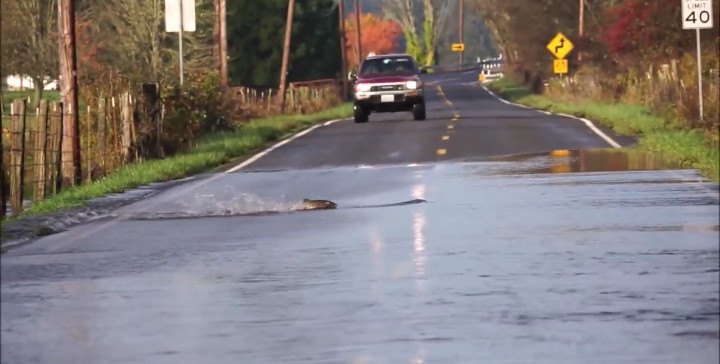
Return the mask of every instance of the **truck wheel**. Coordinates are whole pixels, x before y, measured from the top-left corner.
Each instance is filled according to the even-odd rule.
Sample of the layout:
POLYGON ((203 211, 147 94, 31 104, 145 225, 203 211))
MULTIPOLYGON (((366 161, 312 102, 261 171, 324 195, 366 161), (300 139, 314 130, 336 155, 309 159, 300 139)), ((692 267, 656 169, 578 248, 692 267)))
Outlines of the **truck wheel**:
POLYGON ((354 112, 353 114, 355 123, 365 123, 369 120, 367 111, 361 106, 358 105, 354 105, 354 112))
POLYGON ((425 120, 426 118, 425 106, 424 103, 414 104, 412 111, 414 120, 425 120))

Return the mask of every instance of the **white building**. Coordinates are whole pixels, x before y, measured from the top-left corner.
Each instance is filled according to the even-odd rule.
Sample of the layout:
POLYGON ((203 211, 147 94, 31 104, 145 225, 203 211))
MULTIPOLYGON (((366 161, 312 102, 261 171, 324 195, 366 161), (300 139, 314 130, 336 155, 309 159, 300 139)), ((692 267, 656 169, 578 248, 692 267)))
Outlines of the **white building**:
MULTIPOLYGON (((13 75, 6 77, 7 90, 15 91, 26 90, 30 90, 34 89, 34 82, 30 77, 26 76, 23 77, 19 75, 13 75)), ((45 78, 47 83, 44 88, 44 90, 58 90, 58 84, 57 80, 53 80, 49 78, 45 78)))

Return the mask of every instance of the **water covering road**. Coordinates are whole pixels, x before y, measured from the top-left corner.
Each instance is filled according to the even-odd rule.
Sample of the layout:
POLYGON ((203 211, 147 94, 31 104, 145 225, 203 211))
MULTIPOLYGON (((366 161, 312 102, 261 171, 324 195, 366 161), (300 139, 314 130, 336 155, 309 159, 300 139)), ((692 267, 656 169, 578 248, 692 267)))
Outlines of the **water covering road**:
POLYGON ((606 152, 560 150, 601 146, 603 140, 585 131, 582 124, 502 104, 476 87, 442 77, 444 95, 430 96, 430 121, 415 122, 403 114, 378 117, 365 126, 342 122, 326 126, 286 145, 236 173, 210 175, 116 211, 115 215, 9 251, 2 255, 2 363, 586 363, 715 363, 719 360, 718 185, 700 181, 696 170, 657 170, 649 158, 606 152), (327 198, 339 203, 336 210, 292 212, 302 198, 327 198), (388 207, 371 206, 415 199, 428 202, 388 207), (455 112, 460 114, 454 134, 446 132, 455 112), (468 90, 477 93, 477 103, 471 102, 468 90), (496 155, 531 152, 510 158, 496 155))

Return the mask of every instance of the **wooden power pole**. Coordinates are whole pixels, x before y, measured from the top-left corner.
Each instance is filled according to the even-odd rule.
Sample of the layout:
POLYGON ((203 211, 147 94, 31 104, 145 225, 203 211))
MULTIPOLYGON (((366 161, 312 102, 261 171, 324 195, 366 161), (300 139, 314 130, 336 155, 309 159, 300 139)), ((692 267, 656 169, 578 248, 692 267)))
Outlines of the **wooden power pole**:
POLYGON ((283 55, 281 69, 279 91, 281 112, 284 111, 286 95, 286 86, 288 62, 290 49, 291 34, 293 18, 294 4, 295 0, 288 0, 288 6, 286 24, 283 49, 283 55))
POLYGON ((213 23, 213 53, 215 60, 221 88, 226 89, 228 85, 227 54, 227 33, 226 20, 227 16, 226 9, 226 0, 214 0, 214 9, 215 19, 213 23))
POLYGON ((361 9, 359 4, 359 0, 355 0, 354 3, 355 8, 356 24, 356 33, 357 53, 358 51, 357 58, 358 56, 357 63, 357 67, 356 72, 359 73, 359 68, 363 58, 362 54, 361 35, 361 26, 360 22, 361 16, 361 9))
POLYGON ((578 61, 582 61, 582 56, 581 51, 583 34, 584 30, 583 31, 584 25, 584 0, 579 0, 579 16, 578 25, 579 29, 578 33, 580 40, 579 38, 580 43, 581 43, 577 53, 578 61))
POLYGON ((62 120, 62 125, 63 134, 61 140, 62 145, 61 168, 62 178, 64 187, 80 184, 82 179, 79 131, 78 98, 77 63, 75 33, 75 0, 58 0, 58 24, 60 37, 59 48, 59 59, 60 91, 64 114, 62 120))
POLYGON ((339 0, 338 5, 339 27, 340 38, 341 58, 341 71, 342 93, 342 99, 345 100, 348 96, 347 62, 345 36, 344 11, 344 0, 339 0))
MULTIPOLYGON (((463 22, 464 18, 463 13, 464 4, 463 0, 459 0, 458 17, 458 33, 459 43, 463 43, 463 22)), ((459 62, 459 66, 462 71, 463 60, 464 58, 464 47, 463 49, 458 52, 459 62)))

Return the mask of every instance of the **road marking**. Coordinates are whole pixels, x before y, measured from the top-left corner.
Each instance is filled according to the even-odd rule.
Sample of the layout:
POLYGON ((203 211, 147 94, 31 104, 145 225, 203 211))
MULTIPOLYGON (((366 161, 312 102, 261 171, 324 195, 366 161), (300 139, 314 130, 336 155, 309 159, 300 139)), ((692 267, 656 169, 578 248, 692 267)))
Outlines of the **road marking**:
POLYGON ((224 172, 227 174, 232 173, 237 171, 247 166, 261 158, 276 149, 302 136, 307 134, 316 129, 322 126, 328 126, 334 123, 344 120, 350 120, 348 119, 336 119, 325 122, 322 124, 317 124, 294 135, 273 145, 270 147, 256 154, 250 158, 224 172))
MULTIPOLYGON (((595 126, 590 120, 583 118, 576 117, 572 115, 564 114, 554 114, 557 115, 567 117, 581 121, 590 129, 596 134, 606 141, 610 145, 615 148, 622 148, 622 146, 595 126)), ((527 109, 533 109, 540 112, 547 113, 547 115, 551 115, 552 113, 541 110, 535 109, 521 104, 513 103, 503 99, 483 85, 482 88, 491 95, 502 102, 506 104, 521 107, 527 109)))
POLYGON ((566 156, 570 155, 570 151, 566 149, 562 149, 560 150, 554 150, 550 152, 550 155, 553 156, 566 156))
POLYGON ((438 149, 437 152, 438 155, 445 155, 447 151, 445 150, 447 149, 438 149))
POLYGON ((455 126, 451 124, 446 127, 449 129, 453 129, 454 127, 455 126))
POLYGON ((441 86, 437 84, 436 88, 438 93, 441 97, 442 98, 444 103, 452 107, 453 105, 451 101, 447 98, 443 91, 441 86))
POLYGON ((450 120, 454 122, 459 120, 459 118, 458 117, 454 117, 450 120))
MULTIPOLYGON (((224 177, 228 174, 245 167, 276 149, 322 126, 327 126, 340 121, 351 120, 352 119, 334 119, 321 124, 317 124, 271 146, 223 173, 218 173, 209 177, 194 183, 190 182, 186 185, 180 185, 148 197, 154 199, 144 208, 148 210, 152 209, 163 203, 177 199, 206 184, 224 177)), ((50 250, 58 250, 78 240, 91 235, 96 234, 105 229, 130 218, 132 215, 121 215, 91 228, 79 234, 72 234, 70 238, 58 244, 54 244, 50 250)), ((119 212, 134 204, 131 204, 115 210, 119 212)), ((197 178, 198 175, 189 178, 197 178)), ((78 225, 83 227, 83 224, 78 225)))
MULTIPOLYGON (((493 97, 506 104, 532 110, 538 111, 547 115, 555 115, 562 116, 581 121, 592 131, 603 139, 614 148, 622 148, 622 146, 595 126, 593 122, 585 118, 577 117, 573 115, 559 113, 557 114, 544 110, 535 109, 521 104, 513 103, 503 99, 490 90, 485 85, 481 85, 482 88, 493 97)), ((702 182, 695 182, 699 185, 697 187, 702 190, 708 195, 717 200, 720 200, 720 196, 713 191, 699 184, 702 182)), ((671 171, 670 173, 676 177, 680 176, 676 173, 671 171)))
POLYGON ((443 135, 441 139, 444 140, 449 140, 449 135, 443 135))

